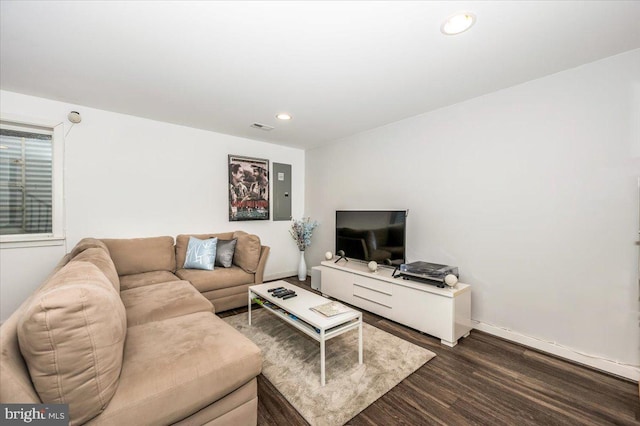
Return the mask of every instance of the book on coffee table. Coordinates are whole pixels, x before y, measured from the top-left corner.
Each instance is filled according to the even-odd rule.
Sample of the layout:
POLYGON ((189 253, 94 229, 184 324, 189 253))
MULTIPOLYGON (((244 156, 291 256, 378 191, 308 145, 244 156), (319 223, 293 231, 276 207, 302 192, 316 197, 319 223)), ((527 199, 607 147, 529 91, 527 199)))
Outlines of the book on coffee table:
POLYGON ((347 312, 352 312, 351 308, 348 307, 340 303, 335 301, 330 302, 326 303, 310 308, 310 309, 315 311, 325 316, 329 317, 333 316, 347 312))

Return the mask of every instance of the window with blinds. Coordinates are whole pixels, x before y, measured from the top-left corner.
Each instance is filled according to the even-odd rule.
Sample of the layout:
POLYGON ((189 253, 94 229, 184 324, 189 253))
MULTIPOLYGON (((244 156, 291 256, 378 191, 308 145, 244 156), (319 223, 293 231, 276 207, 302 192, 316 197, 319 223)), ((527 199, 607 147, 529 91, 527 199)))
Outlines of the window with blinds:
POLYGON ((13 127, 4 123, 0 129, 0 235, 45 234, 52 234, 53 209, 53 180, 52 176, 53 158, 53 133, 52 129, 34 127, 29 129, 22 126, 13 127))

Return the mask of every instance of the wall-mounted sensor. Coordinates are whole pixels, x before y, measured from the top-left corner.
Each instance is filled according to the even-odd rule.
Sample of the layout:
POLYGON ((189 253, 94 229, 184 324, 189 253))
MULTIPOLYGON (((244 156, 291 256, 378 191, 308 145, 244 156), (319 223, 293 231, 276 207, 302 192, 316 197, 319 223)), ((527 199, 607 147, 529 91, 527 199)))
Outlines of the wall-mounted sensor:
POLYGON ((76 124, 80 123, 82 119, 78 111, 71 111, 68 115, 68 119, 71 123, 76 124))

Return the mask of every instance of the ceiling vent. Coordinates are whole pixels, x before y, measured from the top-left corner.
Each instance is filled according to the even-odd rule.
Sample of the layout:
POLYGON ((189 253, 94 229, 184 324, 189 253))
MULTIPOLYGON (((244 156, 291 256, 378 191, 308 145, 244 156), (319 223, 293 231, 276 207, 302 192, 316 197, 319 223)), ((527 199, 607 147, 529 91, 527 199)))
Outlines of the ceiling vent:
POLYGON ((274 129, 274 127, 259 123, 255 122, 251 124, 250 127, 258 129, 265 131, 270 131, 274 129))

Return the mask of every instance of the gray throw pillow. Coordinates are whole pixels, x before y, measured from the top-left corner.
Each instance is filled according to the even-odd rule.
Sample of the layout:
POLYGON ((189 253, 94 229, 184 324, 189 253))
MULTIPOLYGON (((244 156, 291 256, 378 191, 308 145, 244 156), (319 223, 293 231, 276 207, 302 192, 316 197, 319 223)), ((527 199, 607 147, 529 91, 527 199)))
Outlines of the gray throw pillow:
POLYGON ((215 261, 215 266, 221 266, 229 269, 232 265, 233 258, 237 241, 237 238, 232 240, 218 240, 215 261))
POLYGON ((205 240, 201 240, 193 237, 190 237, 187 249, 184 267, 186 269, 193 269, 214 270, 214 263, 216 256, 216 251, 218 239, 217 238, 213 238, 205 240))

